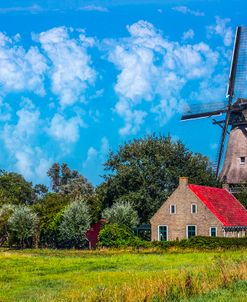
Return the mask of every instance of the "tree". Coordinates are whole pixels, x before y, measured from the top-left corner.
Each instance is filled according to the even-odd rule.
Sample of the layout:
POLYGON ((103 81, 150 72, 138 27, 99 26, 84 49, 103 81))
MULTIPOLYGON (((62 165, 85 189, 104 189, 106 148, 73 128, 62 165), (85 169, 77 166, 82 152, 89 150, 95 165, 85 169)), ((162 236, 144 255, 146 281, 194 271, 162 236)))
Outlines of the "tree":
POLYGON ((66 163, 62 163, 61 167, 59 163, 54 163, 47 173, 50 178, 52 182, 52 188, 55 192, 74 196, 74 198, 78 198, 84 195, 92 195, 94 191, 94 189, 91 183, 83 176, 78 173, 78 171, 74 170, 70 170, 70 169, 66 163))
POLYGON ((37 215, 30 208, 30 207, 22 205, 20 205, 15 207, 13 213, 10 217, 8 221, 9 229, 12 243, 15 243, 21 247, 21 248, 28 247, 32 246, 33 242, 33 238, 37 231, 37 227, 38 223, 37 215))
POLYGON ((138 212, 138 215, 142 223, 147 222, 178 185, 179 176, 188 176, 191 183, 213 186, 219 186, 219 183, 207 157, 200 154, 195 154, 188 150, 181 141, 173 142, 170 137, 150 135, 143 138, 134 140, 124 144, 116 153, 111 152, 105 164, 106 175, 104 176, 105 181, 98 190, 104 192, 102 200, 104 207, 108 207, 117 201, 128 200, 138 212))
POLYGON ((235 195, 235 196, 243 205, 247 210, 247 189, 246 185, 242 185, 240 188, 240 191, 236 194, 235 195))
POLYGON ((23 176, 17 173, 2 171, 4 170, 0 170, 0 205, 3 204, 7 203, 14 204, 31 204, 35 201, 36 197, 35 193, 32 186, 32 183, 25 180, 23 176))
POLYGON ((11 204, 4 204, 0 209, 0 246, 7 240, 9 236, 8 221, 11 216, 13 213, 15 206, 11 204))
POLYGON ((85 242, 85 235, 86 231, 90 228, 91 220, 90 214, 89 212, 89 208, 86 203, 82 200, 76 200, 69 205, 64 211, 61 218, 62 221, 59 227, 61 241, 62 239, 68 247, 81 247, 85 242))
POLYGON ((69 196, 64 195, 59 193, 48 193, 33 206, 33 208, 38 215, 39 219, 40 241, 41 245, 55 246, 57 241, 56 234, 57 234, 54 230, 54 220, 58 221, 57 220, 57 214, 60 212, 69 204, 70 200, 69 196))
POLYGON ((103 211, 102 216, 104 218, 109 222, 115 224, 117 224, 122 227, 125 226, 131 229, 132 228, 137 226, 139 222, 138 214, 136 210, 134 210, 132 206, 129 202, 120 201, 113 204, 111 208, 107 208, 103 211))

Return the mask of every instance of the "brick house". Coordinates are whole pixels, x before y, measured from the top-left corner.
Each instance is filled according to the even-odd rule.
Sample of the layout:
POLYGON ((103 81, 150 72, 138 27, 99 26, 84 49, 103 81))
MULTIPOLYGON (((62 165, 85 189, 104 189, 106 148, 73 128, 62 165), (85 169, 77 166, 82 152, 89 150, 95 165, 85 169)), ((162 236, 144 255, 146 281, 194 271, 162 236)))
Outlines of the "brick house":
POLYGON ((155 240, 162 241, 189 238, 196 235, 207 236, 232 237, 242 237, 247 235, 247 211, 241 203, 230 193, 226 189, 222 189, 210 187, 188 184, 188 178, 182 176, 179 180, 179 186, 159 209, 150 220, 151 224, 151 240, 155 240))

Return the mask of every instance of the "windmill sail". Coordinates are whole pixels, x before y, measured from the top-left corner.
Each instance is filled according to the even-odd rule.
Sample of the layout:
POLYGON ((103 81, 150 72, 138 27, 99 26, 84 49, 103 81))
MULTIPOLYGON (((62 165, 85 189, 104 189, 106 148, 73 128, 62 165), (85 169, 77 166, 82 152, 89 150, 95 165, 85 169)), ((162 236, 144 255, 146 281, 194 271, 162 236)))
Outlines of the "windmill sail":
POLYGON ((216 173, 218 176, 221 167, 221 163, 224 153, 224 147, 229 126, 231 126, 225 161, 221 173, 221 178, 226 178, 228 183, 233 184, 241 182, 245 182, 247 185, 247 27, 241 27, 237 27, 234 45, 231 65, 227 91, 227 98, 226 102, 213 103, 193 105, 187 105, 184 111, 181 120, 188 120, 207 117, 212 117, 220 114, 224 114, 224 119, 218 120, 213 119, 213 123, 219 125, 222 129, 219 148, 217 156, 216 173))
POLYGON ((227 130, 231 118, 231 121, 232 128, 229 141, 227 153, 221 174, 222 177, 226 177, 228 183, 232 183, 239 182, 240 179, 245 182, 247 181, 246 177, 247 171, 246 169, 239 168, 239 159, 245 158, 247 149, 243 146, 247 146, 245 131, 246 133, 246 128, 245 107, 245 102, 241 102, 241 99, 245 99, 247 96, 247 27, 237 27, 231 66, 227 94, 229 101, 224 125, 222 133, 220 149, 217 164, 217 175, 218 175, 224 151, 224 146, 227 130), (240 117, 236 111, 237 106, 239 111, 244 116, 240 117), (236 175, 244 177, 236 178, 236 175), (232 105, 233 100, 237 102, 232 105), (239 130, 243 134, 239 135, 239 130))
POLYGON ((225 112, 226 112, 227 102, 219 102, 215 103, 207 103, 190 105, 186 105, 186 106, 184 109, 183 114, 181 118, 181 120, 186 120, 200 118, 213 116, 221 114, 225 112))
POLYGON ((235 41, 235 45, 233 54, 231 70, 229 80, 227 95, 229 96, 233 96, 236 101, 239 98, 247 98, 247 27, 242 26, 237 28, 235 41))

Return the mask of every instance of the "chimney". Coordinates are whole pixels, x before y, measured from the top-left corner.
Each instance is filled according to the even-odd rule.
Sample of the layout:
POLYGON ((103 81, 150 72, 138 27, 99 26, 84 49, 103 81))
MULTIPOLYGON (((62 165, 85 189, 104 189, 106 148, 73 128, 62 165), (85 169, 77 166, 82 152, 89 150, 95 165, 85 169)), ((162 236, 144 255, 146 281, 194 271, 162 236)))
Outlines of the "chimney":
POLYGON ((228 191, 230 191, 230 188, 228 183, 223 183, 222 186, 222 188, 228 191))
POLYGON ((186 187, 188 184, 188 177, 179 177, 179 186, 182 187, 186 187))

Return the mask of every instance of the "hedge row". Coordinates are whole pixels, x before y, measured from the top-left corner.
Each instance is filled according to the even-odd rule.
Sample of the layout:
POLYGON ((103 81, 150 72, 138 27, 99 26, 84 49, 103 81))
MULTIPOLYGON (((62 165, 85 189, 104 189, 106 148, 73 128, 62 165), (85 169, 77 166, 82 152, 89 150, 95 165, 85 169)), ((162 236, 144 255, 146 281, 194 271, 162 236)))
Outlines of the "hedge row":
POLYGON ((151 242, 138 242, 138 239, 135 243, 133 240, 133 246, 147 248, 157 247, 163 249, 167 249, 171 247, 187 248, 206 249, 215 249, 219 248, 228 249, 235 249, 243 247, 247 247, 247 238, 233 238, 215 237, 211 237, 197 236, 189 239, 185 239, 178 241, 171 241, 161 242, 157 241, 151 242))
POLYGON ((107 224, 101 231, 99 237, 99 247, 106 247, 121 248, 125 247, 144 248, 154 248, 167 249, 173 247, 183 248, 210 249, 215 249, 219 248, 228 249, 235 249, 243 247, 247 247, 247 237, 241 238, 214 237, 198 236, 178 241, 167 241, 163 242, 157 241, 144 241, 138 237, 134 236, 128 228, 123 228, 116 224, 107 224))

